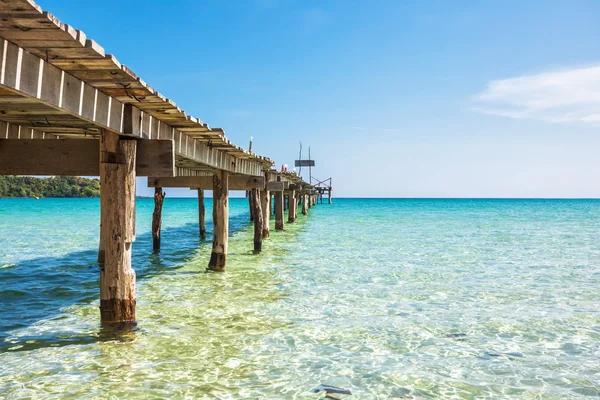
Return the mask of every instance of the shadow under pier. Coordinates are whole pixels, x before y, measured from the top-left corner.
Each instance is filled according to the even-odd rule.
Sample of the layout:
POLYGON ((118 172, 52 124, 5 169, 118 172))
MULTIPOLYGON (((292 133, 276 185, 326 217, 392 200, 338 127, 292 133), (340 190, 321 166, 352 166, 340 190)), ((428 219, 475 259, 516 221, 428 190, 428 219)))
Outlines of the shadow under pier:
MULTIPOLYGON (((43 347, 57 347, 76 344, 88 344, 95 341, 112 340, 127 340, 132 331, 96 326, 93 330, 79 335, 75 334, 57 335, 55 331, 48 335, 29 336, 11 334, 16 331, 30 327, 43 320, 61 319, 65 317, 63 309, 78 304, 89 304, 99 300, 99 270, 97 262, 97 249, 74 252, 61 257, 41 257, 23 261, 0 270, 0 353, 16 347, 20 350, 27 350, 43 347)), ((154 276, 174 272, 183 267, 205 246, 211 246, 212 234, 212 225, 208 225, 207 236, 204 241, 200 241, 198 223, 188 223, 179 227, 162 229, 163 246, 159 254, 152 254, 152 236, 150 232, 138 235, 133 246, 132 262, 139 282, 154 276)), ((230 234, 233 235, 249 226, 248 215, 242 214, 230 218, 230 234)), ((204 267, 197 272, 205 272, 204 267)), ((248 243, 249 250, 253 244, 248 243)))

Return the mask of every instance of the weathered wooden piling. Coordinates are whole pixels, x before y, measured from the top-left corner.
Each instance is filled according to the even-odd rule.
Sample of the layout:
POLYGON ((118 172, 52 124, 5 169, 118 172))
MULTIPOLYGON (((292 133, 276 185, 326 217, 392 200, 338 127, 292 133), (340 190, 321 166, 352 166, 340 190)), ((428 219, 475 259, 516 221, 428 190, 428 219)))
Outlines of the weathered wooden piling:
POLYGON ((100 162, 100 179, 102 238, 104 253, 104 262, 100 272, 100 301, 101 319, 103 323, 135 323, 135 311, 136 299, 135 294, 136 276, 131 264, 131 250, 132 243, 135 239, 135 214, 136 140, 121 140, 118 134, 104 130, 101 135, 100 146, 101 155, 100 162))
POLYGON ((246 197, 248 198, 249 210, 249 215, 251 223, 253 220, 254 222, 254 215, 253 200, 252 198, 253 194, 252 190, 247 190, 246 193, 246 197))
POLYGON ((154 195, 154 209, 152 219, 152 226, 153 248, 153 252, 159 252, 161 245, 161 234, 162 212, 163 203, 166 193, 163 192, 161 187, 156 187, 154 195))
POLYGON ((307 214, 308 216, 308 202, 309 204, 308 194, 304 193, 302 196, 302 214, 306 216, 307 214))
POLYGON ((262 249, 263 231, 263 216, 261 200, 260 190, 255 188, 251 190, 251 195, 253 208, 254 220, 254 254, 260 253, 262 249))
POLYGON ((207 269, 220 272, 225 270, 228 241, 228 172, 218 168, 213 178, 213 220, 214 228, 211 258, 207 269))
POLYGON ((204 193, 204 189, 198 189, 198 203, 199 225, 199 232, 201 240, 204 240, 206 237, 205 211, 204 193))
POLYGON ((275 194, 275 198, 274 202, 275 208, 275 228, 278 232, 284 229, 284 200, 283 191, 276 191, 275 194))
POLYGON ((288 196, 289 205, 288 210, 288 223, 294 223, 296 219, 297 206, 296 201, 295 191, 292 190, 288 196))
POLYGON ((260 195, 261 203, 261 207, 263 219, 263 226, 262 235, 263 239, 265 238, 269 238, 270 234, 270 222, 271 204, 270 206, 271 200, 271 195, 269 190, 263 190, 260 195))

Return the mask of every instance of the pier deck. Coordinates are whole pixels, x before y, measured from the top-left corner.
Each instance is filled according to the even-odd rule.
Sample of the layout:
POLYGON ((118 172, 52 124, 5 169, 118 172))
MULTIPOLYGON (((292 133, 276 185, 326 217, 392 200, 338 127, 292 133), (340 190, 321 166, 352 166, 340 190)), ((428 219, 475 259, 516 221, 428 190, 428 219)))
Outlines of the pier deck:
POLYGON ((154 251, 160 251, 161 214, 165 187, 187 187, 198 191, 200 236, 205 237, 204 190, 213 190, 213 219, 214 225, 212 253, 208 266, 209 270, 224 271, 226 263, 228 234, 228 190, 250 190, 251 209, 255 224, 254 252, 261 252, 263 238, 269 237, 271 198, 275 194, 277 229, 283 229, 283 214, 276 209, 283 206, 283 197, 287 195, 290 206, 288 222, 295 222, 299 198, 303 200, 303 215, 315 202, 315 188, 294 174, 275 172, 272 160, 243 149, 228 140, 223 129, 211 127, 198 118, 188 115, 172 101, 155 90, 83 32, 65 24, 30 0, 2 0, 0 6, 0 175, 54 175, 101 176, 101 220, 99 249, 101 317, 103 323, 129 323, 135 321, 135 273, 132 267, 131 247, 135 239, 135 176, 148 176, 148 187, 155 187, 155 207, 152 230, 154 251))

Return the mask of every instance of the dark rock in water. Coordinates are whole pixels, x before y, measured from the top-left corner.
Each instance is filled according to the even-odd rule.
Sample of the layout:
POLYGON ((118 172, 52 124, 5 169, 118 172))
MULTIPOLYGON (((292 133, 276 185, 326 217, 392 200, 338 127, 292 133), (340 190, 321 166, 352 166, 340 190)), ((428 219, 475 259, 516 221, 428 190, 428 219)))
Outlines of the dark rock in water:
MULTIPOLYGON (((325 392, 327 395, 332 394, 334 394, 351 395, 352 393, 348 390, 324 384, 320 384, 320 385, 313 389, 312 390, 313 393, 325 392)), ((331 397, 328 396, 325 398, 329 398, 333 399, 335 398, 331 397)))
POLYGON ((502 354, 490 352, 485 352, 485 355, 491 357, 500 357, 501 355, 502 354))
POLYGON ((523 358, 524 356, 522 353, 514 352, 501 353, 491 352, 485 352, 483 356, 484 358, 491 357, 501 357, 503 356, 511 358, 523 358))
POLYGON ((517 352, 507 352, 509 353, 504 353, 505 355, 513 357, 522 358, 525 356, 521 353, 517 352))
POLYGON ((459 340, 464 340, 467 336, 467 334, 461 333, 451 333, 446 335, 447 338, 451 338, 459 340))

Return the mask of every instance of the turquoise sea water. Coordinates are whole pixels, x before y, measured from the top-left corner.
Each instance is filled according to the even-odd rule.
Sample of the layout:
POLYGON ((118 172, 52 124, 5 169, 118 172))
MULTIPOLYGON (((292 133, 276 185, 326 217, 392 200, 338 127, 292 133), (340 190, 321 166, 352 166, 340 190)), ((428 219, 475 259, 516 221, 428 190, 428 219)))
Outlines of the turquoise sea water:
POLYGON ((138 278, 138 326, 133 333, 116 334, 99 327, 98 269, 95 263, 98 240, 99 203, 97 199, 0 199, 0 398, 105 398, 308 399, 323 398, 309 391, 322 382, 352 390, 354 399, 427 398, 495 398, 558 399, 600 397, 600 200, 421 200, 335 199, 333 205, 319 205, 283 232, 273 232, 260 255, 252 255, 252 234, 246 199, 231 199, 229 270, 221 274, 204 272, 210 255, 210 236, 204 244, 198 239, 197 200, 166 198, 163 216, 163 249, 160 255, 151 255, 151 199, 138 199, 137 230, 133 259, 138 278))

